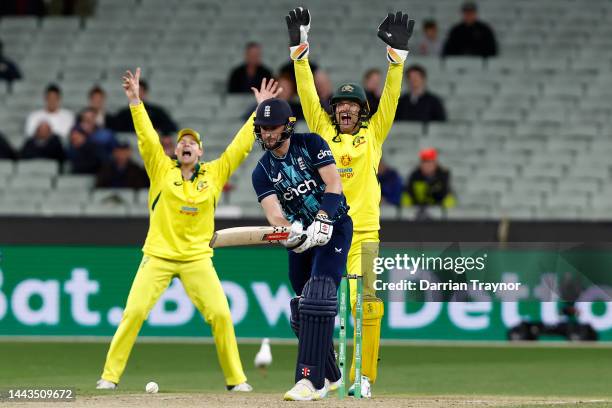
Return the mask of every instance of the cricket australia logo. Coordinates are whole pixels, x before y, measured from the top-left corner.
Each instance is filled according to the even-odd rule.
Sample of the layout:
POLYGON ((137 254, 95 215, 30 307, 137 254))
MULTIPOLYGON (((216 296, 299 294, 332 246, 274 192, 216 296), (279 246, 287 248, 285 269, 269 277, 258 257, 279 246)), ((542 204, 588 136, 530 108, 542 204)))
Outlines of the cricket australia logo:
POLYGON ((196 188, 198 192, 200 192, 207 188, 208 187, 207 182, 207 181, 203 180, 205 181, 201 181, 198 183, 196 188))
POLYGON ((342 92, 352 92, 354 91, 354 87, 350 85, 347 84, 347 85, 342 86, 341 91, 342 92))
POLYGON ((271 113, 271 109, 270 105, 266 105, 264 108, 264 117, 270 117, 271 113))

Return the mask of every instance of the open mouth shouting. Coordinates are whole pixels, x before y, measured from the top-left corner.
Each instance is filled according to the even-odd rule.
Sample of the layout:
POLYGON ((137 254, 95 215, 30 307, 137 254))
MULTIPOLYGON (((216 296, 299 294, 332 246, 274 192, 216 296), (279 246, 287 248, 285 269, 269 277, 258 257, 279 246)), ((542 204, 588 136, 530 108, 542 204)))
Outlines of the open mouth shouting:
POLYGON ((343 125, 347 125, 347 126, 352 124, 352 115, 348 112, 341 112, 340 115, 340 123, 343 125))

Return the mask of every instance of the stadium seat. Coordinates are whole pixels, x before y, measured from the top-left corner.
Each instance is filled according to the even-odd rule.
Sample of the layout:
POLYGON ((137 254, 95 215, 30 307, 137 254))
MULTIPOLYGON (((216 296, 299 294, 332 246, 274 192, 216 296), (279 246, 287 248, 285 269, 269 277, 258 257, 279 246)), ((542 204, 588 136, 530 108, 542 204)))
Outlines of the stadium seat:
POLYGON ((113 204, 95 203, 91 203, 85 206, 84 215, 95 217, 124 217, 128 215, 128 207, 123 204, 113 204))

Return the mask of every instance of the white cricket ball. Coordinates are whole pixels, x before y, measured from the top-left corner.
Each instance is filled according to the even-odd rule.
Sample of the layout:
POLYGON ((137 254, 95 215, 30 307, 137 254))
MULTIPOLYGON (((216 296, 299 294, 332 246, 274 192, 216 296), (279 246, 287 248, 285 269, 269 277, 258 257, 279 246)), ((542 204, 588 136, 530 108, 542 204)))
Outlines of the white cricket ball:
POLYGON ((145 387, 146 392, 149 393, 153 394, 158 392, 159 391, 159 387, 157 383, 152 381, 148 383, 147 383, 145 387))

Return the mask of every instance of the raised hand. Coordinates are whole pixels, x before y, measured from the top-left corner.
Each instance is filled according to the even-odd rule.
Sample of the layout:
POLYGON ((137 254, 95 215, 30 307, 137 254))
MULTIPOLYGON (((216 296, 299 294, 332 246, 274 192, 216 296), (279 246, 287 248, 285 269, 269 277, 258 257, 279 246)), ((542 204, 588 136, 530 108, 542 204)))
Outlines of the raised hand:
POLYGON ((309 33, 311 19, 309 10, 301 7, 299 7, 290 11, 286 18, 287 25, 289 33, 290 43, 289 41, 291 47, 296 46, 307 41, 308 31, 309 33))
POLYGON ((122 85, 130 104, 132 105, 136 105, 140 103, 139 92, 139 82, 141 71, 140 66, 136 70, 135 75, 128 69, 122 79, 123 80, 122 85))
POLYGON ((283 90, 283 88, 278 86, 278 82, 271 78, 269 81, 264 77, 261 84, 260 89, 252 87, 251 89, 253 92, 258 105, 265 100, 277 97, 283 90))
POLYGON ((390 12, 379 26, 378 29, 378 37, 391 47, 397 50, 408 50, 408 41, 412 34, 415 21, 413 20, 409 20, 408 15, 398 11, 395 15, 390 12))

